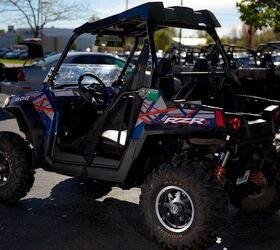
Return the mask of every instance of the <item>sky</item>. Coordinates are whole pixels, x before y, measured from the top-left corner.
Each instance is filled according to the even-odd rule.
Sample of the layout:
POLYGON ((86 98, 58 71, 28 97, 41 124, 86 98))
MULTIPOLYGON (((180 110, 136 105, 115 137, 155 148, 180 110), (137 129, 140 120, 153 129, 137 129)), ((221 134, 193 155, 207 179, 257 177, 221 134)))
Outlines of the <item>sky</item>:
MULTIPOLYGON (((83 4, 86 8, 81 14, 81 18, 69 21, 59 21, 50 23, 45 27, 74 28, 80 25, 89 20, 90 16, 95 15, 101 18, 115 14, 124 11, 126 7, 126 1, 128 1, 128 8, 130 8, 146 2, 150 2, 154 0, 147 1, 143 0, 84 0, 78 2, 83 4)), ((240 29, 241 25, 239 18, 239 14, 236 7, 236 0, 183 0, 183 5, 189 7, 193 8, 194 10, 207 9, 214 13, 223 27, 218 29, 218 33, 221 35, 231 35, 233 28, 240 29)), ((23 28, 28 26, 22 22, 20 23, 16 22, 17 17, 19 13, 11 12, 0 13, 0 29, 7 29, 8 25, 13 25, 17 28, 23 28)), ((165 7, 179 5, 181 4, 181 0, 163 0, 164 5, 165 7)), ((67 4, 77 3, 77 1, 71 0, 62 0, 67 4)))

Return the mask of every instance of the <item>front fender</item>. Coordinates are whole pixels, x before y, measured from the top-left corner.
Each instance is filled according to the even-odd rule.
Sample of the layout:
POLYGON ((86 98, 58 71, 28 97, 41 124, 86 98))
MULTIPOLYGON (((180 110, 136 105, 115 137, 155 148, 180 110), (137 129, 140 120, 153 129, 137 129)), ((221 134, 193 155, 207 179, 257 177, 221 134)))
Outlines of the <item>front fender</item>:
POLYGON ((16 118, 20 131, 22 131, 26 136, 31 135, 31 142, 33 147, 34 157, 35 163, 39 164, 42 158, 42 157, 44 141, 44 133, 38 113, 35 109, 32 103, 33 102, 24 102, 17 105, 16 104, 12 105, 8 105, 7 107, 3 108, 3 110, 9 113, 14 117, 16 118))

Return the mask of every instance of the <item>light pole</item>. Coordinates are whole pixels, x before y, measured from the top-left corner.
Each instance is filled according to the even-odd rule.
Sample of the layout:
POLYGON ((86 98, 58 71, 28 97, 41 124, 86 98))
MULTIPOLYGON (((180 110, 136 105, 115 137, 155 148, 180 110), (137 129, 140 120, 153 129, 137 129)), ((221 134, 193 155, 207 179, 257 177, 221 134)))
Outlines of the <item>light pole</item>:
POLYGON ((42 38, 43 34, 43 28, 45 20, 44 13, 47 8, 48 8, 48 4, 51 3, 47 0, 41 0, 40 3, 40 21, 37 22, 40 22, 41 36, 42 38))
POLYGON ((128 8, 128 0, 126 0, 126 11, 128 8))
MULTIPOLYGON (((179 33, 179 43, 181 46, 182 34, 182 28, 180 28, 179 33)), ((181 0, 181 6, 183 6, 183 0, 181 0)))
POLYGON ((37 24, 39 27, 40 23, 40 19, 41 5, 41 0, 38 0, 38 5, 37 18, 37 24))
POLYGON ((37 17, 37 21, 36 23, 36 18, 34 18, 35 20, 34 19, 35 23, 35 37, 39 37, 40 35, 40 16, 41 12, 40 14, 41 4, 41 0, 38 0, 38 4, 37 17))

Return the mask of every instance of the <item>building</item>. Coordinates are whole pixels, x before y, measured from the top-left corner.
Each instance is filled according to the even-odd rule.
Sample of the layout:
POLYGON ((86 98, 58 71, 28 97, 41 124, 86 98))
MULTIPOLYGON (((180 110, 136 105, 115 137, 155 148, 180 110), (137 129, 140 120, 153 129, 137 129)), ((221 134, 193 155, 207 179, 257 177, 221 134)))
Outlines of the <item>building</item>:
MULTIPOLYGON (((42 41, 43 47, 45 52, 50 51, 61 52, 66 45, 68 40, 72 34, 73 30, 72 29, 56 28, 44 28, 42 34, 42 41)), ((17 29, 16 32, 9 32, 0 34, 0 48, 4 47, 8 47, 16 44, 19 39, 31 38, 33 35, 30 29, 17 29)), ((95 36, 88 34, 83 34, 75 41, 74 48, 81 51, 87 50, 88 48, 92 49, 95 41, 95 36)))
POLYGON ((0 33, 0 48, 6 48, 11 46, 17 43, 16 40, 17 42, 17 35, 16 33, 8 32, 6 33, 0 33))
MULTIPOLYGON (((206 45, 207 41, 206 38, 184 37, 182 37, 181 40, 181 44, 187 46, 191 46, 206 45)), ((179 44, 180 40, 180 38, 178 37, 173 37, 173 42, 175 42, 175 44, 179 44)))

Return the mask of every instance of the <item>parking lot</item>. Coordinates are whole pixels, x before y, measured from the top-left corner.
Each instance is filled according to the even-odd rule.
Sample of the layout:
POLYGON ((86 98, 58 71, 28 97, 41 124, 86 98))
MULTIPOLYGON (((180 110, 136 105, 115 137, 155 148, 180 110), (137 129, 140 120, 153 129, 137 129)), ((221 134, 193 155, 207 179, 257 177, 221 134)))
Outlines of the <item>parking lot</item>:
MULTIPOLYGON (((34 186, 29 194, 17 204, 12 206, 0 205, 0 229, 1 249, 118 249, 159 249, 158 245, 150 239, 142 224, 141 214, 138 206, 140 190, 135 188, 124 192, 119 188, 113 188, 109 194, 99 198, 89 184, 81 184, 74 178, 70 178, 53 173, 45 172, 39 169, 36 173, 34 186)), ((226 249, 262 250, 267 249, 279 249, 280 240, 279 236, 280 230, 280 216, 279 212, 271 216, 259 215, 251 216, 241 213, 236 209, 230 208, 228 225, 221 239, 221 243, 217 243, 211 250, 226 249)), ((12 119, 0 121, 0 130, 17 131, 16 122, 12 119)), ((2 106, 5 96, 1 95, 0 102, 2 106)))

